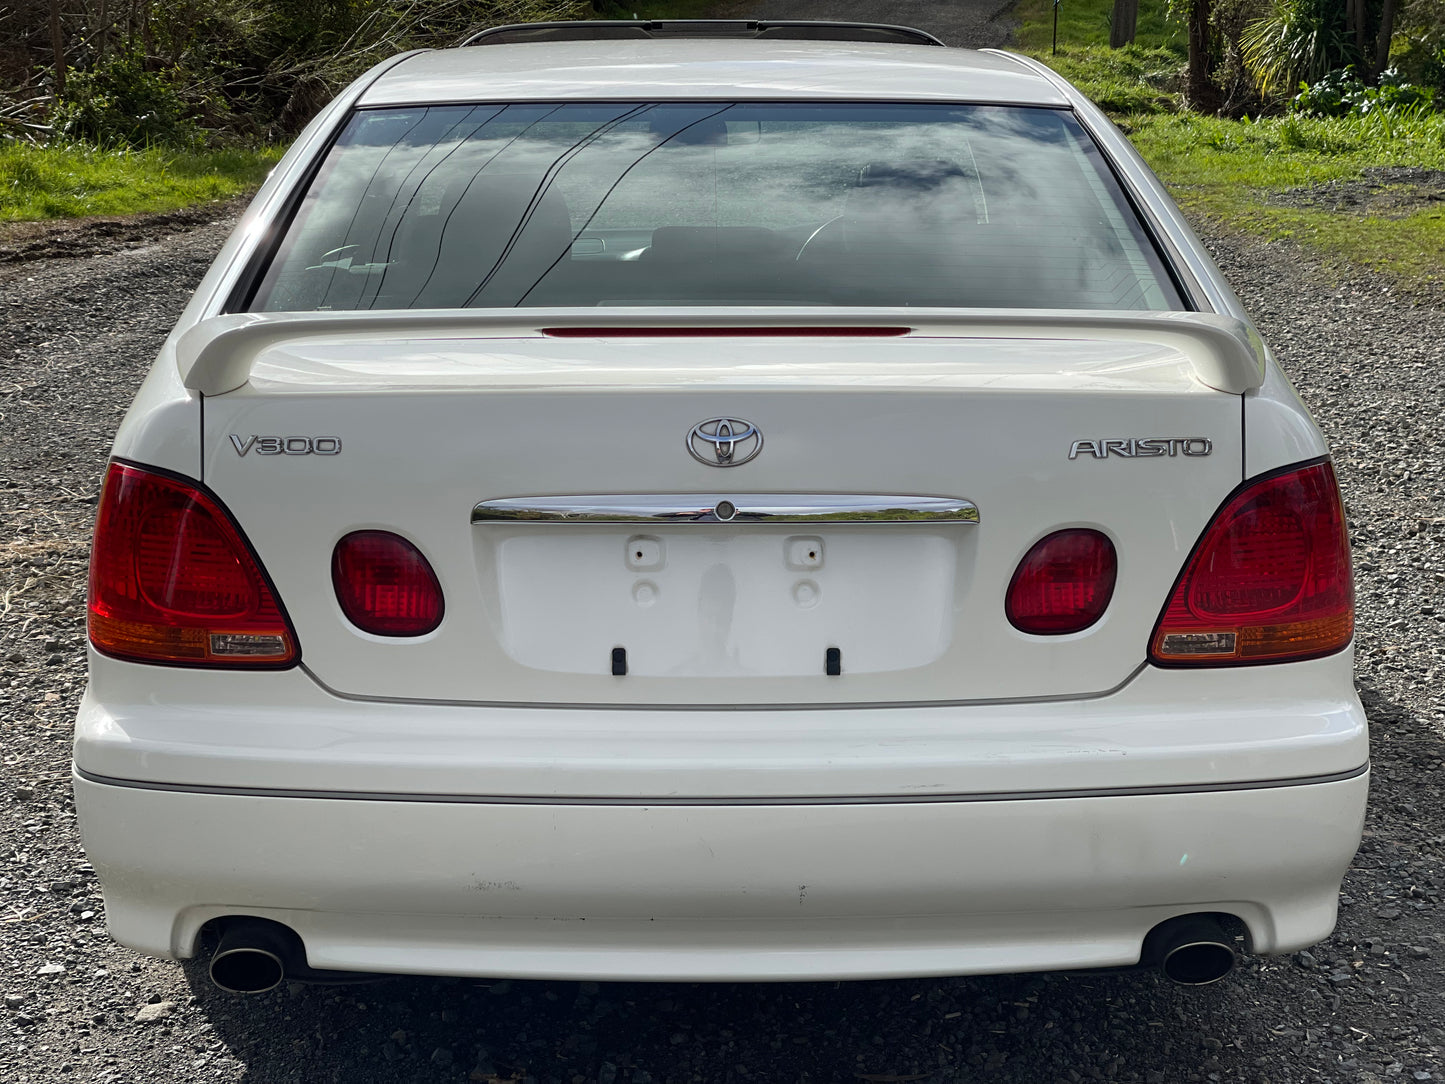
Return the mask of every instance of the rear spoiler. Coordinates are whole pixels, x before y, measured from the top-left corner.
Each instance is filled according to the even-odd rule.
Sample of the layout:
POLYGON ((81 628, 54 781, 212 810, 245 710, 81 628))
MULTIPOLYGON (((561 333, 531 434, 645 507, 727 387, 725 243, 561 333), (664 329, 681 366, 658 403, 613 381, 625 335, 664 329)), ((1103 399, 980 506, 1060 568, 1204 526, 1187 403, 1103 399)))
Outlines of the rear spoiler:
POLYGON ((355 342, 360 349, 370 340, 537 338, 573 327, 581 333, 654 336, 672 331, 682 334, 807 336, 813 328, 820 335, 881 332, 934 338, 1063 339, 1149 343, 1176 349, 1188 359, 1200 384, 1237 395, 1262 385, 1266 358, 1263 341, 1249 324, 1229 316, 1189 312, 1149 313, 1022 309, 970 310, 891 308, 840 311, 813 307, 754 309, 733 308, 429 310, 225 314, 206 319, 184 333, 177 344, 177 363, 186 388, 207 395, 220 395, 245 385, 255 358, 271 347, 294 340, 321 338, 355 342))

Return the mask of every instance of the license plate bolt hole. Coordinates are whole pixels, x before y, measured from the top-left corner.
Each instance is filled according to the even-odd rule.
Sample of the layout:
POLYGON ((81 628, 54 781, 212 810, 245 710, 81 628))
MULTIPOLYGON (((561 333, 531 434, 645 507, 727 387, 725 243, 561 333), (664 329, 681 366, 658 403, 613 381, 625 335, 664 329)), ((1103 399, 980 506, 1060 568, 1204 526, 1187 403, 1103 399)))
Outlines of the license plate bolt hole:
POLYGON ((624 555, 626 567, 633 571, 657 571, 665 565, 665 550, 662 540, 656 536, 634 535, 627 540, 624 555))
POLYGON ((794 571, 813 571, 822 567, 824 560, 824 549, 823 540, 816 536, 791 536, 785 540, 785 563, 787 568, 794 571))

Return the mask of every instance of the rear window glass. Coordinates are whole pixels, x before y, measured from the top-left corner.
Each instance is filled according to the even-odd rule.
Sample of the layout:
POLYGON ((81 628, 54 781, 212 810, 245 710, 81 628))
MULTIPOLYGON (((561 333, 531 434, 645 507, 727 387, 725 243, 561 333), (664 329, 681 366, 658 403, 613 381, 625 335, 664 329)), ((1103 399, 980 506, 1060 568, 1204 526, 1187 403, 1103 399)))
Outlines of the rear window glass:
POLYGON ((1005 106, 671 102, 456 105, 368 110, 355 113, 322 165, 253 295, 253 311, 290 311, 543 306, 724 305, 1023 307, 1160 310, 1183 307, 1161 261, 1088 136, 1067 110, 1005 106))

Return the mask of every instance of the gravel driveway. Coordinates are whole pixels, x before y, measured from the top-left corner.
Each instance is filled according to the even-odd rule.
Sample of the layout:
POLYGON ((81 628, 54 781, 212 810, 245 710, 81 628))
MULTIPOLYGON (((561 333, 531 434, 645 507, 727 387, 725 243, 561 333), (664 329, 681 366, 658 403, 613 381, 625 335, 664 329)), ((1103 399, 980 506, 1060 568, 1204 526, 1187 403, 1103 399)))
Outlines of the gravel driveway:
POLYGON ((1349 508, 1360 587, 1358 681, 1374 727, 1374 794, 1364 845, 1346 882, 1339 931, 1329 942, 1291 958, 1250 960, 1230 981, 1199 991, 1169 986, 1151 974, 1034 976, 804 985, 669 985, 410 980, 336 989, 292 987, 245 1000, 215 994, 198 971, 140 958, 106 940, 100 895, 77 841, 68 780, 69 727, 84 680, 84 560, 97 489, 111 435, 159 343, 229 227, 227 218, 74 233, 65 250, 95 254, 0 264, 0 756, 0 1081, 271 1082, 531 1082, 535 1084, 978 1081, 1042 1084, 1053 1081, 1413 1082, 1440 1078, 1445 1061, 1445 925, 1441 921, 1445 820, 1441 801, 1445 503, 1439 452, 1445 407, 1445 309, 1403 298, 1363 274, 1339 282, 1288 247, 1216 237, 1216 252, 1331 440, 1349 508))

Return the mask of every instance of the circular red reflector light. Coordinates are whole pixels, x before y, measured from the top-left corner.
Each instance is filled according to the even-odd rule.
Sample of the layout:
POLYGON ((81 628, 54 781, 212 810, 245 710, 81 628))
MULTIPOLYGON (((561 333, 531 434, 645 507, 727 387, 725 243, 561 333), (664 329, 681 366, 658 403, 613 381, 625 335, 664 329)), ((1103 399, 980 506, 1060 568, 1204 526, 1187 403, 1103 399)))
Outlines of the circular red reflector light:
POLYGON ((1006 597, 1006 614, 1011 624, 1022 632, 1039 635, 1059 635, 1081 631, 1093 625, 1107 608, 1116 583, 1117 565, 1115 546, 1105 534, 1093 529, 1073 528, 1055 532, 1038 541, 1026 554, 1013 575, 1006 597))
POLYGON ((333 552, 332 579, 339 604, 348 620, 363 631, 382 636, 421 636, 439 627, 445 609, 440 584, 429 562, 412 543, 394 533, 372 530, 350 533, 338 542, 333 552))

